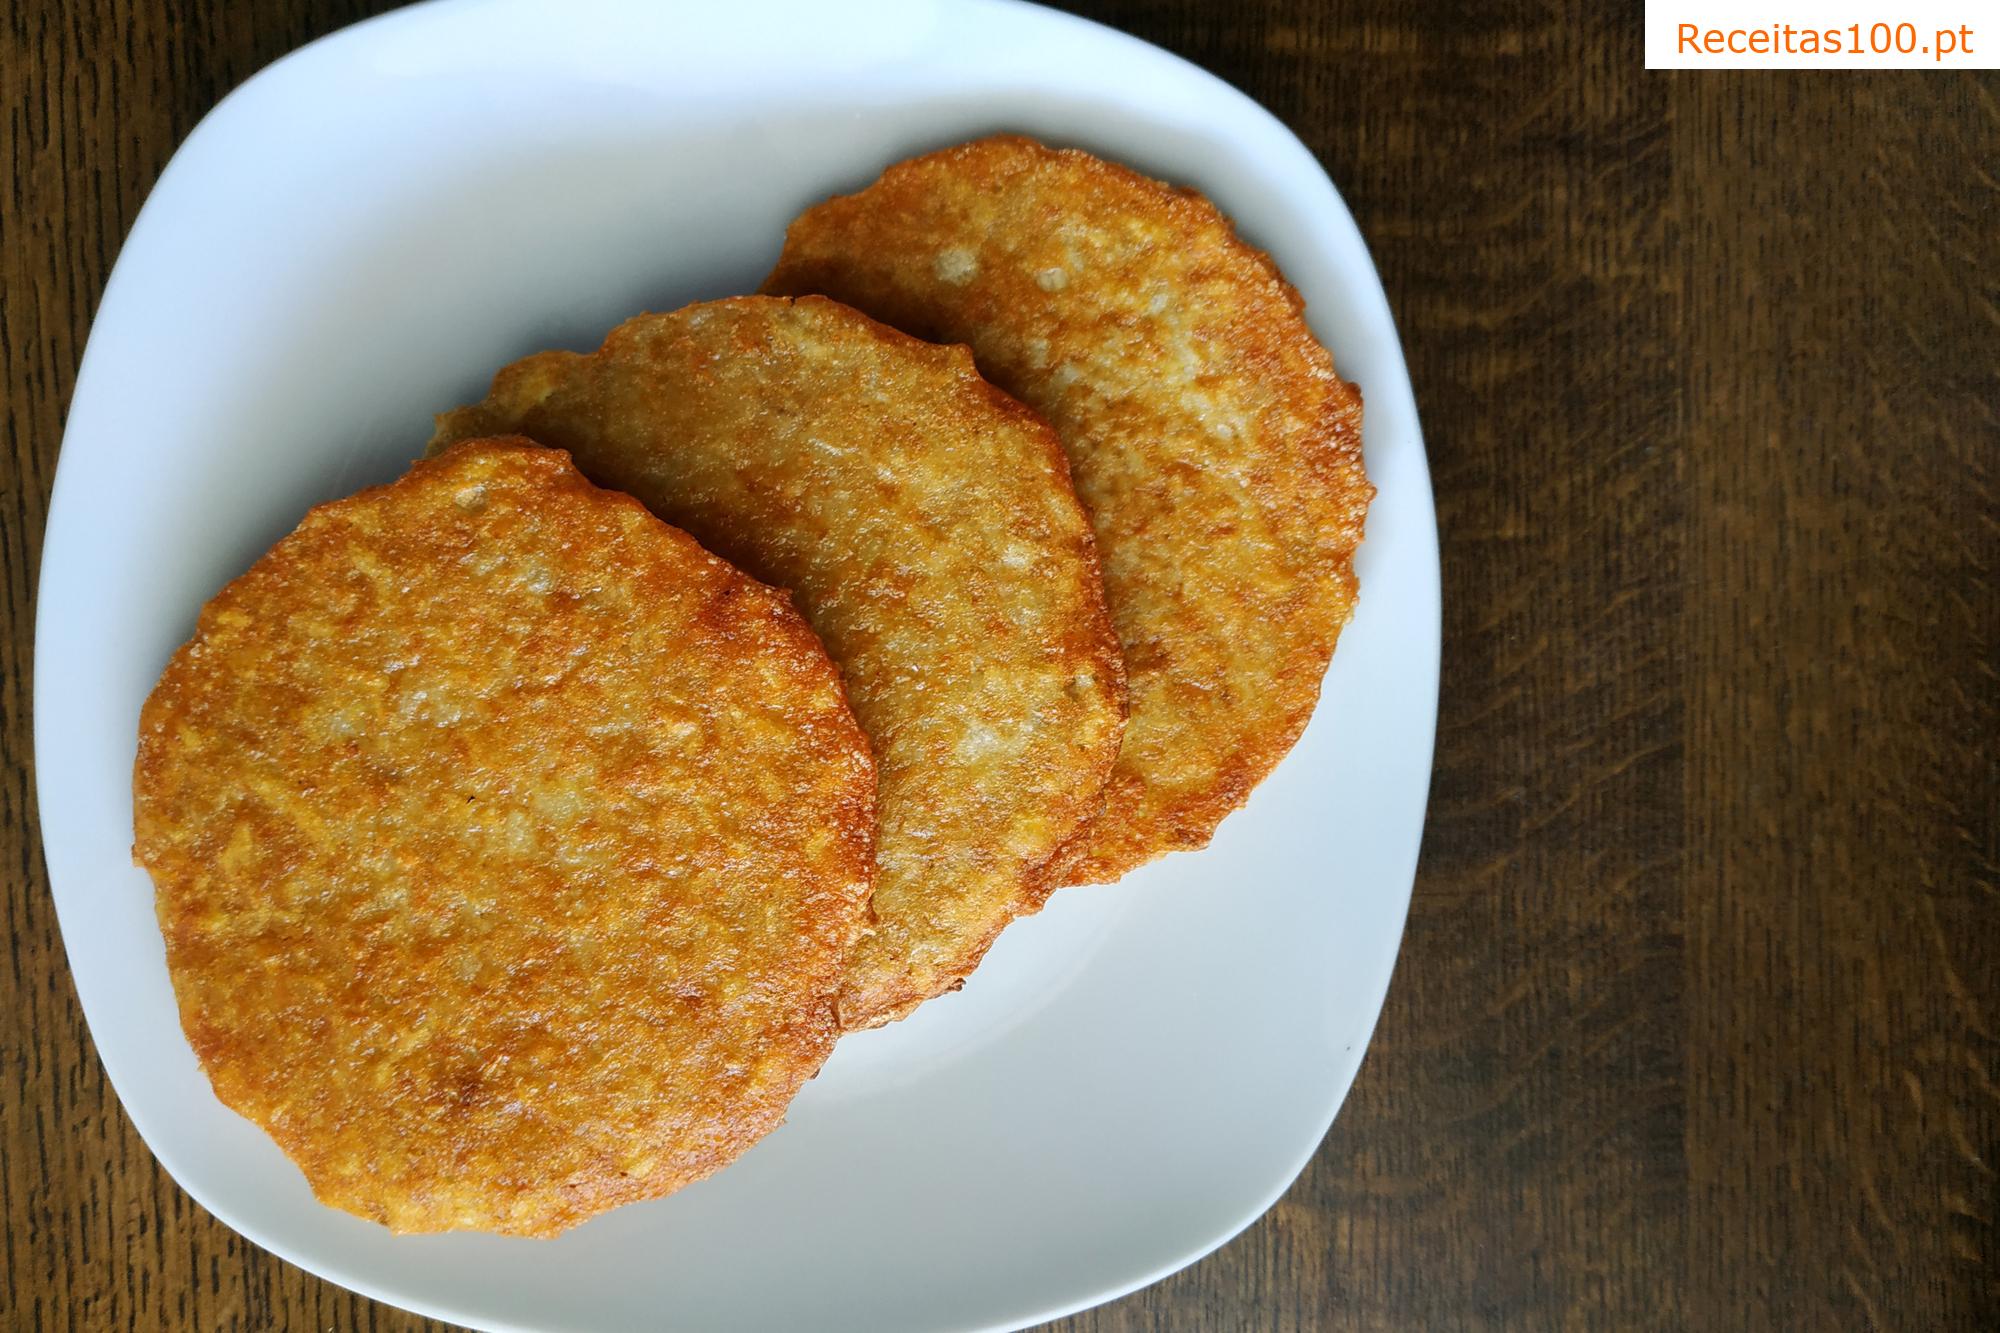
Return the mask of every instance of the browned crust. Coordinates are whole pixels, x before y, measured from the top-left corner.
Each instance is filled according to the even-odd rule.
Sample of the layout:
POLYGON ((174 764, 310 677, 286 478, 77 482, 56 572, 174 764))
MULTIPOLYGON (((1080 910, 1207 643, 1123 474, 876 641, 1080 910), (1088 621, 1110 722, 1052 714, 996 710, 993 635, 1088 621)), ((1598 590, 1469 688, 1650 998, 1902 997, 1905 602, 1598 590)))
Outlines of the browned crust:
POLYGON ((500 370, 484 402, 440 416, 435 442, 504 429, 569 449, 592 479, 628 492, 752 574, 791 591, 843 670, 858 718, 877 745, 880 779, 876 929, 856 952, 839 1011, 850 1028, 885 1023, 964 980, 1008 921, 1042 906, 1051 885, 1039 869, 1095 809, 1117 751, 1124 716, 1123 661, 1103 600, 1101 570, 1060 443, 1045 421, 980 378, 966 348, 929 345, 824 298, 741 297, 627 321, 594 354, 542 353, 500 370))
POLYGON ((1353 558, 1373 490, 1362 473, 1359 393, 1341 378, 1303 320, 1303 302, 1266 254, 1245 243, 1208 200, 1075 150, 1057 150, 1004 134, 897 163, 865 190, 818 205, 795 221, 765 291, 828 294, 921 337, 971 345, 983 375, 1053 421, 1069 454, 1076 487, 1095 524, 1109 605, 1127 660, 1132 715, 1102 810, 1047 866, 1053 884, 1107 881, 1170 850, 1199 848, 1294 744, 1316 705, 1320 681, 1356 595, 1353 558))
POLYGON ((782 594, 748 579, 626 497, 595 489, 559 453, 519 441, 469 441, 392 483, 319 508, 209 604, 143 708, 134 783, 136 858, 151 874, 183 1027, 222 1101, 269 1131, 325 1202, 404 1231, 474 1229, 547 1236, 618 1204, 665 1194, 726 1164, 773 1127, 837 1037, 833 997, 864 923, 872 870, 873 760, 822 646, 782 594))

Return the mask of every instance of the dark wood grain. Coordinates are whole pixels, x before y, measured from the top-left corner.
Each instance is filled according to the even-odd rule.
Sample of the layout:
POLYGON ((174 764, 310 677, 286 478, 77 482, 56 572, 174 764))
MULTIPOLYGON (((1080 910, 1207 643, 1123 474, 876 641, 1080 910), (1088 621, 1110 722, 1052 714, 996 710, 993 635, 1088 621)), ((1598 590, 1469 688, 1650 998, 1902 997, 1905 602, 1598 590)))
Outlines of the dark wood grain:
MULTIPOLYGON (((1075 1330, 1563 1327, 1988 1329, 2000 1326, 2000 919, 2000 78, 1985 74, 1654 74, 1643 71, 1636 9, 1569 0, 1429 4, 1136 0, 1074 7, 1184 54, 1247 90, 1295 128, 1339 182, 1373 248, 1404 336, 1429 440, 1443 540, 1446 636, 1437 775, 1406 948, 1370 1057, 1343 1115, 1297 1186, 1245 1235, 1188 1272, 1061 1326, 1075 1330)), ((281 53, 374 7, 342 0, 260 5, 27 1, 4 17, 0 333, 6 380, 0 507, 0 841, 7 953, 0 989, 0 1328, 385 1329, 440 1328, 330 1287, 242 1242, 185 1198, 132 1133, 93 1055, 63 960, 34 829, 29 718, 33 583, 64 411, 90 317, 124 232, 175 144, 227 89, 281 53)))

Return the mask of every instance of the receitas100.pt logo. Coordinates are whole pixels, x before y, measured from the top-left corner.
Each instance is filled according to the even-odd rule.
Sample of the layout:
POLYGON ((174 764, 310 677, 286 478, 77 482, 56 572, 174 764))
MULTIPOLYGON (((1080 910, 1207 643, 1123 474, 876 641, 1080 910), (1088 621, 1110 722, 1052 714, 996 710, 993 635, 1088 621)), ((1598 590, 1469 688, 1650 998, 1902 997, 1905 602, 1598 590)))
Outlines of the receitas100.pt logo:
POLYGON ((1805 0, 1801 4, 1777 0, 1767 10, 1702 0, 1646 0, 1646 62, 1648 68, 1740 69, 1775 68, 1867 69, 1902 68, 1965 69, 2000 67, 2000 10, 1988 0, 1805 0))

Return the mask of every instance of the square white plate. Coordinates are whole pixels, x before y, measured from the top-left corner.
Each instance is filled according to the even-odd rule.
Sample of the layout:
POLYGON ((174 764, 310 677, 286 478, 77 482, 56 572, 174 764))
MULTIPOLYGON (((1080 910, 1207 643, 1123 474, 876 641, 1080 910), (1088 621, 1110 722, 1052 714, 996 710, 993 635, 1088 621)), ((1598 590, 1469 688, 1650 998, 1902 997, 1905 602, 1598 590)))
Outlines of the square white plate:
POLYGON ((544 4, 432 3, 351 28, 280 61, 227 98, 180 148, 143 209, 112 275, 79 377, 49 518, 39 605, 35 726, 46 855, 79 994, 107 1070, 140 1133, 192 1196, 250 1239, 327 1278, 404 1307, 486 1328, 931 1330, 1015 1326, 1081 1308, 1150 1282, 1221 1244, 1269 1206, 1310 1157, 1352 1080, 1392 971, 1418 850, 1435 718, 1439 622, 1435 526, 1414 404, 1383 292, 1353 222, 1308 151, 1261 108, 1190 64, 1106 29, 1021 4, 917 0, 849 7, 808 0, 544 4), (1112 887, 1069 890, 1006 935, 967 989, 886 1030, 848 1038, 778 1132, 716 1178, 545 1242, 468 1235, 404 1238, 320 1205, 272 1142, 216 1102, 178 1027, 147 878, 131 865, 130 775, 139 705, 203 602, 318 502, 396 475, 424 446, 433 412, 479 396, 494 367, 545 346, 589 347, 626 315, 755 288, 797 211, 915 152, 1004 128, 1084 147, 1209 193, 1304 291, 1314 327, 1367 397, 1366 464, 1379 489, 1361 556, 1362 595, 1307 736, 1205 853, 1175 856, 1112 887))

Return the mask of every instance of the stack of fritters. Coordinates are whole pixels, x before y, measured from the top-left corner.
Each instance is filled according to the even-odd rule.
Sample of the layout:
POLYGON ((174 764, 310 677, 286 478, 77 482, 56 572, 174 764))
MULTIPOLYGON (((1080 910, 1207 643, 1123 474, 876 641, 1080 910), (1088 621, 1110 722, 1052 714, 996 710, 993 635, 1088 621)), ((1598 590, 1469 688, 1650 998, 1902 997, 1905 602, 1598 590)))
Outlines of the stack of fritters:
POLYGON ((270 1131, 325 1201, 409 1231, 466 1228, 547 1235, 622 1202, 663 1194, 726 1163, 774 1126, 841 1030, 882 1024, 964 981, 1008 920, 1037 909, 1056 885, 1110 879, 1167 851, 1201 846, 1300 734, 1354 595, 1352 558, 1371 490, 1360 469, 1359 401, 1305 325, 1298 296, 1206 201, 1088 156, 1002 136, 919 158, 799 218, 763 294, 630 319, 590 355, 548 352, 501 369, 486 400, 439 417, 429 460, 398 482, 322 508, 210 605, 144 709, 135 789, 138 860, 152 873, 184 1026, 222 1099, 270 1131))

